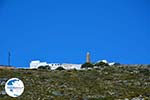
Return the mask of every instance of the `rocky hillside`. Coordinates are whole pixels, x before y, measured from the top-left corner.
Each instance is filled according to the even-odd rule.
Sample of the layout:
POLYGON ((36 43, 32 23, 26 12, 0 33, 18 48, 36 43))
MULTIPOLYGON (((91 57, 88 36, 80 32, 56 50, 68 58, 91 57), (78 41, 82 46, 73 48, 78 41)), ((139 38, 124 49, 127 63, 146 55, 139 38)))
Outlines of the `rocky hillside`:
POLYGON ((107 67, 103 66, 102 68, 91 69, 81 70, 64 70, 60 71, 56 70, 55 71, 47 70, 39 70, 19 69, 0 69, 0 100, 150 100, 150 67, 148 66, 111 66, 107 67), (24 83, 25 87, 25 91, 24 92, 20 97, 14 98, 7 96, 4 89, 5 83, 9 78, 13 78, 14 77, 21 79, 24 83))

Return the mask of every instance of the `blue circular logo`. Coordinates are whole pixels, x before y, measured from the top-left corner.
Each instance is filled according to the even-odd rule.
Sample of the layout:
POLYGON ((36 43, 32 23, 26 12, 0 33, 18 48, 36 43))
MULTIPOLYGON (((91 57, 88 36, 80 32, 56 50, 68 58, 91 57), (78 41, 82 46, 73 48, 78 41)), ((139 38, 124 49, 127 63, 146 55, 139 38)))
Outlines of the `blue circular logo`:
POLYGON ((8 80, 5 85, 5 90, 8 95, 12 97, 17 97, 21 95, 23 93, 24 89, 24 85, 22 81, 20 79, 16 78, 12 78, 8 80))

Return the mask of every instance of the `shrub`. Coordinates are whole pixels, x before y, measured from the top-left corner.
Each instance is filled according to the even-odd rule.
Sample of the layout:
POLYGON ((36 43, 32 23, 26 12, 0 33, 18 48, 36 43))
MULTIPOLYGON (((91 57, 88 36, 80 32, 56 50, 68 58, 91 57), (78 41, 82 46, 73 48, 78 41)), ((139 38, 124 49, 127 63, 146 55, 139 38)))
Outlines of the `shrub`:
POLYGON ((50 70, 51 69, 49 65, 45 65, 47 66, 39 66, 38 69, 46 69, 50 70))
POLYGON ((66 70, 62 67, 58 67, 58 68, 55 69, 57 70, 66 70))
POLYGON ((85 63, 83 64, 82 64, 81 68, 93 68, 95 66, 93 64, 89 63, 85 63))
POLYGON ((117 66, 122 65, 120 63, 116 63, 113 65, 117 66))
POLYGON ((140 73, 146 75, 150 75, 150 70, 146 69, 142 69, 141 68, 140 73))
POLYGON ((109 64, 104 62, 99 62, 94 65, 96 66, 109 66, 109 64))

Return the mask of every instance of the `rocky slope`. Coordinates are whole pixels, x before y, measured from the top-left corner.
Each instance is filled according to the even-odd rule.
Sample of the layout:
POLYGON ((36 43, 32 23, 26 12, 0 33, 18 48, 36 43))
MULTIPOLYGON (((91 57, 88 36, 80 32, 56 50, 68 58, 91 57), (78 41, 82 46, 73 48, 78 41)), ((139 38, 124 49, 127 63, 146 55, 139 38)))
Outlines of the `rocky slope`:
POLYGON ((107 65, 107 67, 85 70, 65 70, 61 71, 55 70, 56 71, 44 70, 40 70, 18 69, 0 69, 0 100, 142 100, 142 99, 146 100, 150 100, 150 67, 148 66, 114 66, 108 67, 107 65), (18 78, 23 81, 25 86, 25 90, 23 94, 19 97, 15 98, 10 97, 6 94, 4 89, 5 83, 9 78, 13 78, 14 77, 18 78))

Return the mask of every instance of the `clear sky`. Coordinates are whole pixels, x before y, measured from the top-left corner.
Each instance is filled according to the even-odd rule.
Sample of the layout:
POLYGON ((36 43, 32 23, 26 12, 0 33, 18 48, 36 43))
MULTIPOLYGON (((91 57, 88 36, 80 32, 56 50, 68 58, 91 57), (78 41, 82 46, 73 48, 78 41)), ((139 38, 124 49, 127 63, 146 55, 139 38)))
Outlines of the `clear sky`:
POLYGON ((11 53, 11 65, 19 67, 28 67, 31 60, 39 60, 48 62, 69 63, 85 63, 85 58, 86 52, 90 51, 92 61, 95 62, 102 59, 106 59, 109 61, 114 61, 126 64, 150 64, 150 4, 149 0, 0 0, 0 65, 7 65, 7 59, 8 51, 12 52, 11 53))

